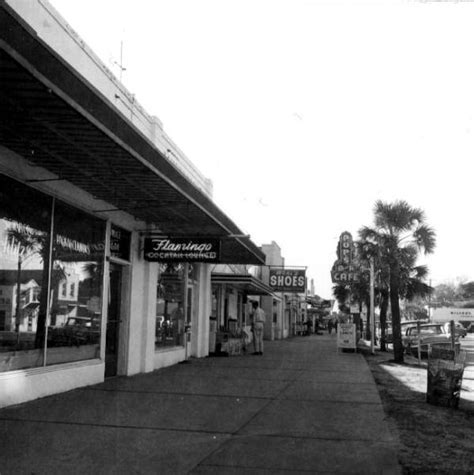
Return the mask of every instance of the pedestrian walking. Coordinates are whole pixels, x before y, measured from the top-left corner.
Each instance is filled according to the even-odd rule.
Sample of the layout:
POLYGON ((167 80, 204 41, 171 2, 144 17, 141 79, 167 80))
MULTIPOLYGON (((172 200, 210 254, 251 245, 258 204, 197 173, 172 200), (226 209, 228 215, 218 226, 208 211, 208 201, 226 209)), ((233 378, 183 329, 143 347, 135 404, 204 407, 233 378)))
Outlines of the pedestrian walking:
POLYGON ((254 341, 254 355, 263 355, 263 338, 265 318, 266 318, 265 313, 259 306, 258 302, 253 301, 252 304, 253 309, 252 320, 252 326, 254 341))

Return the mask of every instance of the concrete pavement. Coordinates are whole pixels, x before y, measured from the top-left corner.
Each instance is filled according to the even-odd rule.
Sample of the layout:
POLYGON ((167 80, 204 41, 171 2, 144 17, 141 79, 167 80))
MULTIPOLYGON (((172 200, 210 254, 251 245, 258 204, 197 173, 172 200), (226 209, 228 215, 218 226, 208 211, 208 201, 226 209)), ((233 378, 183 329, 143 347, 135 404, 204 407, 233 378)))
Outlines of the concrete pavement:
POLYGON ((314 335, 265 343, 265 355, 258 356, 211 357, 141 375, 111 379, 102 384, 0 410, 0 475, 21 474, 228 474, 330 473, 401 474, 397 459, 397 440, 390 433, 374 381, 364 358, 359 354, 337 352, 335 335, 314 335))

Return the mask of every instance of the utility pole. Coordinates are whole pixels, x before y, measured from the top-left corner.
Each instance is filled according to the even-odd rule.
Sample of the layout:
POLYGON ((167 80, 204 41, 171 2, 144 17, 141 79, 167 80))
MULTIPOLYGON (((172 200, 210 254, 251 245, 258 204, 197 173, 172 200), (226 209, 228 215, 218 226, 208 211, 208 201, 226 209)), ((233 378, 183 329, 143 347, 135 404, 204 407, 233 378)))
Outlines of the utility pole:
POLYGON ((374 354, 375 327, 375 317, 374 306, 375 302, 374 293, 375 280, 374 271, 374 260, 372 256, 370 259, 370 311, 371 333, 371 354, 374 354))
MULTIPOLYGON (((428 296, 428 321, 431 322, 431 313, 432 315, 431 308, 431 291, 428 296)), ((432 281, 430 278, 429 283, 430 289, 432 286, 432 281)))

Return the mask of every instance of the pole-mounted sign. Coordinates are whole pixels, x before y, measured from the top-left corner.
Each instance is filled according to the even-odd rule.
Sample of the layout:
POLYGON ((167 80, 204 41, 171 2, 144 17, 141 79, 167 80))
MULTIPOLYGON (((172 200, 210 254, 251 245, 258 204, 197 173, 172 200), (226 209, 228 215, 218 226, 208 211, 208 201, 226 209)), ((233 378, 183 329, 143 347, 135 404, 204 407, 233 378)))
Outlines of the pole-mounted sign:
POLYGON ((341 234, 338 245, 337 252, 338 257, 333 266, 331 272, 332 282, 339 284, 349 284, 359 282, 361 278, 360 268, 357 261, 356 256, 355 246, 353 242, 352 235, 346 231, 341 234))

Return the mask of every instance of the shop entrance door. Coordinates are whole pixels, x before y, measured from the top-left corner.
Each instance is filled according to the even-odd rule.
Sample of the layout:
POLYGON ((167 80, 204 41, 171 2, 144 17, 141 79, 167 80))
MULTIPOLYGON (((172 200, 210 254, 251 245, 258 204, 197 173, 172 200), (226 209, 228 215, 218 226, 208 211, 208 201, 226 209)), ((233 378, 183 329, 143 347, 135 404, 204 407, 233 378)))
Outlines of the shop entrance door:
POLYGON ((122 278, 122 267, 116 264, 111 263, 109 270, 109 296, 106 333, 105 362, 105 377, 112 377, 117 375, 117 370, 119 347, 119 334, 121 318, 122 278))

